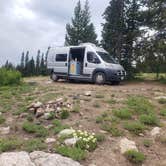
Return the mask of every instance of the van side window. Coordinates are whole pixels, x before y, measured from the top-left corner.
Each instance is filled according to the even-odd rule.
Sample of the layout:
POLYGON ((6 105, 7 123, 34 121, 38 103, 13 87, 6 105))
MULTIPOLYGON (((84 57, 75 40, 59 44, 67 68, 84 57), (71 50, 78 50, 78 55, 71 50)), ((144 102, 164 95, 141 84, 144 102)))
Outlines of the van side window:
POLYGON ((67 61, 67 54, 56 54, 56 56, 55 60, 59 62, 62 62, 67 61))
POLYGON ((94 52, 87 52, 87 61, 90 63, 100 63, 100 60, 99 59, 94 52))

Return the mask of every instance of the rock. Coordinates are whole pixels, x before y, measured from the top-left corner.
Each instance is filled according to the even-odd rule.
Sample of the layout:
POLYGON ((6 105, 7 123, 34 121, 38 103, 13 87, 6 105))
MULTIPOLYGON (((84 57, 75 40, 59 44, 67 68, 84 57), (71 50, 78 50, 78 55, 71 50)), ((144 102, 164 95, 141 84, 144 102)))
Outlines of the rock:
POLYGON ((52 143, 56 142, 56 139, 54 138, 46 138, 45 143, 49 144, 52 143))
POLYGON ((120 150, 123 155, 126 151, 130 150, 134 150, 138 151, 138 150, 134 141, 129 140, 126 138, 122 138, 120 141, 120 150))
POLYGON ((31 161, 29 156, 27 152, 10 152, 8 153, 2 153, 0 156, 0 166, 35 166, 35 164, 31 161))
POLYGON ((43 115, 44 115, 45 110, 42 108, 38 108, 36 112, 36 116, 35 114, 36 118, 37 118, 43 115))
POLYGON ((54 125, 50 124, 49 125, 44 127, 47 129, 49 129, 54 127, 54 125))
POLYGON ((160 134, 161 128, 157 127, 154 127, 151 131, 150 133, 152 137, 154 137, 160 134))
POLYGON ((49 112, 46 112, 46 114, 45 112, 43 116, 45 120, 49 120, 51 115, 49 112))
POLYGON ((0 112, 0 117, 2 114, 2 112, 0 112))
POLYGON ((35 113, 35 108, 29 108, 29 112, 35 113))
POLYGON ((63 136, 67 136, 73 134, 74 132, 74 130, 72 129, 65 129, 61 131, 60 132, 58 135, 59 137, 63 136))
POLYGON ((21 113, 19 117, 22 118, 26 118, 28 115, 28 113, 21 113))
POLYGON ((64 141, 65 145, 70 146, 74 146, 79 139, 77 138, 71 138, 67 139, 64 141))
POLYGON ((86 96, 91 96, 91 94, 92 96, 91 91, 87 91, 83 94, 86 96))
POLYGON ((155 100, 166 99, 166 96, 159 96, 154 98, 157 99, 155 100))
POLYGON ((40 151, 35 151, 31 153, 30 152, 30 157, 33 162, 34 162, 36 166, 81 166, 78 162, 66 157, 64 157, 58 154, 53 154, 47 153, 40 151))
POLYGON ((0 127, 0 134, 5 135, 10 133, 10 127, 9 126, 7 127, 0 127))
POLYGON ((41 102, 37 102, 33 104, 34 109, 35 108, 38 108, 42 106, 43 104, 41 102))
POLYGON ((56 102, 63 102, 63 98, 58 98, 57 100, 56 98, 56 102))
POLYGON ((52 100, 47 102, 49 104, 53 104, 57 101, 52 100))
POLYGON ((56 111, 52 108, 46 108, 45 111, 46 112, 48 113, 56 111))

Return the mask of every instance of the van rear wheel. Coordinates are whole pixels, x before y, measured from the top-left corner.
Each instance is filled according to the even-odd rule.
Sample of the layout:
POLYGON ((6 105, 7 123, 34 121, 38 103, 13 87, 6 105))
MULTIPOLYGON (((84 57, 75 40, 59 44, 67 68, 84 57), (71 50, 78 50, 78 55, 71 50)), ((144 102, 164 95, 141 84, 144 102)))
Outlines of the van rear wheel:
POLYGON ((58 76, 54 73, 51 74, 51 78, 54 82, 58 81, 59 77, 58 79, 58 76))
POLYGON ((105 83, 106 79, 105 74, 101 72, 97 72, 94 76, 94 82, 99 85, 101 85, 105 83))

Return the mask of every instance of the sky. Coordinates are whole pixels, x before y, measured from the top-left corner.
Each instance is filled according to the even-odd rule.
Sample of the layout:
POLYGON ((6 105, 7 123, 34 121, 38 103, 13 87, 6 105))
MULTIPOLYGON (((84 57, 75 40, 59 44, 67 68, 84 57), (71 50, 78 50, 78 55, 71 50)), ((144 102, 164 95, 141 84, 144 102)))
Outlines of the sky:
MULTIPOLYGON (((71 22, 71 17, 73 16, 74 8, 79 0, 18 0, 0 0, 0 65, 4 64, 8 60, 13 63, 17 65, 20 61, 22 51, 27 52, 25 51, 29 50, 31 56, 36 56, 38 48, 43 52, 45 52, 48 46, 61 46, 64 44, 64 40, 66 31, 65 28, 66 24, 71 22)), ((91 21, 94 23, 99 41, 101 38, 101 33, 102 27, 101 25, 104 21, 102 15, 105 9, 109 5, 109 0, 89 0, 91 11, 91 17, 92 15, 91 21)), ((82 5, 86 0, 81 0, 82 5)))

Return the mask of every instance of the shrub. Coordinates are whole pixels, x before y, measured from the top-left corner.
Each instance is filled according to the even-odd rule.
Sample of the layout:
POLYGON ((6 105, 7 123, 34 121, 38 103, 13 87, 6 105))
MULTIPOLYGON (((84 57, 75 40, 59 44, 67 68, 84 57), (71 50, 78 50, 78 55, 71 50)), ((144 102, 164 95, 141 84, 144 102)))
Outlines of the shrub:
POLYGON ((33 133, 38 137, 44 137, 48 135, 48 133, 47 128, 46 130, 43 126, 34 124, 29 122, 24 122, 22 127, 24 131, 28 132, 29 133, 33 133))
POLYGON ((69 111, 64 109, 64 111, 63 109, 60 115, 61 119, 67 119, 69 116, 69 111))
POLYGON ((63 146, 60 146, 56 147, 55 151, 60 154, 64 156, 72 158, 73 160, 77 160, 78 161, 82 160, 86 158, 86 152, 83 150, 77 147, 71 147, 63 146))
POLYGON ((127 150, 129 151, 125 152, 125 157, 131 162, 137 164, 142 163, 145 159, 145 158, 144 154, 135 150, 127 150))
POLYGON ((146 114, 142 115, 141 114, 140 118, 139 118, 141 123, 148 125, 158 125, 159 124, 159 120, 154 114, 144 115, 146 114))
POLYGON ((144 97, 139 96, 135 96, 133 97, 129 97, 127 101, 127 103, 129 107, 130 108, 137 114, 146 114, 153 113, 154 109, 153 111, 153 106, 149 101, 149 100, 144 97))
POLYGON ((0 68, 0 79, 1 77, 0 82, 0 86, 9 85, 11 85, 16 84, 16 85, 21 83, 21 73, 15 70, 9 70, 5 68, 0 68))
POLYGON ((129 110, 125 108, 124 109, 116 110, 113 111, 114 116, 115 116, 121 119, 131 119, 131 114, 129 110))
POLYGON ((96 134, 96 136, 95 136, 98 142, 103 142, 105 140, 105 136, 102 134, 96 134))
POLYGON ((43 150, 47 148, 47 147, 43 142, 41 139, 31 139, 29 140, 28 140, 24 143, 23 148, 23 150, 30 152, 34 151, 37 150, 35 151, 39 150, 43 150))
POLYGON ((125 122, 124 128, 133 133, 137 135, 143 132, 145 128, 144 125, 139 122, 127 122, 126 124, 125 122))
POLYGON ((94 133, 89 133, 86 131, 82 132, 84 131, 79 130, 77 132, 76 130, 73 134, 73 137, 76 138, 78 138, 78 140, 76 144, 76 147, 83 149, 81 150, 86 150, 91 151, 95 150, 95 149, 97 146, 97 140, 94 133))
POLYGON ((164 109, 160 111, 160 115, 166 117, 166 109, 164 109))

